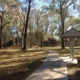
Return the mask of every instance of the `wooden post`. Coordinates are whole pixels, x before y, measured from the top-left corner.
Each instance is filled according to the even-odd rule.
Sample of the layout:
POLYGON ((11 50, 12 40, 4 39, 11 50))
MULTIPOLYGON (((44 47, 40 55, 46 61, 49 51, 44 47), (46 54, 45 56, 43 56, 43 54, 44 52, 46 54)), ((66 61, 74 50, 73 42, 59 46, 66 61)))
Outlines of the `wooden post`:
POLYGON ((78 58, 77 61, 77 67, 80 68, 80 58, 78 58))
POLYGON ((74 60, 74 38, 72 38, 72 60, 74 60))
POLYGON ((70 58, 72 58, 71 53, 72 55, 71 50, 71 38, 69 38, 70 50, 70 58))
POLYGON ((74 60, 74 38, 71 38, 71 44, 70 48, 71 56, 72 60, 74 60))

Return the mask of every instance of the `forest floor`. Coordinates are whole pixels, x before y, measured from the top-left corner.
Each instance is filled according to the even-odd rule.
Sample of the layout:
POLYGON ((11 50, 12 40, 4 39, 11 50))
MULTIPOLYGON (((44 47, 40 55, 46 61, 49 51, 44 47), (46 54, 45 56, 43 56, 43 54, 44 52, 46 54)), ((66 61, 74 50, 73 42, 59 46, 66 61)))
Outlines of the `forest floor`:
POLYGON ((27 77, 41 65, 46 57, 48 53, 48 50, 46 50, 42 48, 35 48, 27 49, 27 51, 20 51, 20 49, 16 49, 8 48, 9 49, 4 49, 0 50, 0 80, 25 80, 26 78, 27 77))
MULTIPOLYGON (((44 60, 46 57, 48 53, 48 50, 55 50, 59 51, 60 56, 66 57, 69 56, 69 49, 70 48, 66 47, 67 48, 62 50, 60 47, 61 46, 57 46, 55 47, 51 47, 35 48, 31 48, 26 50, 28 51, 22 51, 18 48, 14 48, 13 50, 13 48, 1 49, 0 52, 0 80, 24 80, 33 72, 44 62, 44 60)), ((80 75, 80 71, 77 67, 77 64, 69 64, 68 66, 67 64, 68 72, 68 80, 80 80, 80 76, 78 75, 80 75)), ((80 57, 80 47, 76 47, 74 48, 75 58, 80 57)))

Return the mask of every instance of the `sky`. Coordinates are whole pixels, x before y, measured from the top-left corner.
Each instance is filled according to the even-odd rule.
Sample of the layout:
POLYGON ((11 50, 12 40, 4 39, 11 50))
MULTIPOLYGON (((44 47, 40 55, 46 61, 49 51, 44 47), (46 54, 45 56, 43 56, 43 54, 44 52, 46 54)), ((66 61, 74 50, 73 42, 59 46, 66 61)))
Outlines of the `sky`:
POLYGON ((36 3, 38 3, 38 6, 49 5, 47 4, 51 1, 47 2, 47 0, 46 1, 44 0, 35 0, 36 3))
POLYGON ((75 4, 75 6, 73 10, 73 15, 77 17, 78 17, 78 16, 80 13, 80 0, 77 0, 75 4))
MULTIPOLYGON (((40 9, 43 5, 48 5, 49 2, 51 2, 48 0, 49 2, 47 2, 47 0, 34 0, 34 5, 36 5, 36 9, 40 9), (45 2, 46 1, 46 2, 45 2)), ((25 0, 18 0, 22 2, 22 1, 25 1, 25 0)))

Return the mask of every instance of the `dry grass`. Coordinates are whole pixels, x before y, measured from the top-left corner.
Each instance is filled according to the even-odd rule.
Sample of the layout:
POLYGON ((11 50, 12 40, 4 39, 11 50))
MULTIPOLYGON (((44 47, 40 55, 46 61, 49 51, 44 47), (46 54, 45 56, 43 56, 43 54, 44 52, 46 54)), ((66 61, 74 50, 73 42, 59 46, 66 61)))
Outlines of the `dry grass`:
MULTIPOLYGON (((64 48, 66 49, 58 49, 60 57, 61 56, 69 56, 70 55, 70 51, 69 47, 64 48)), ((76 46, 78 47, 74 47, 74 56, 75 58, 80 57, 80 46, 76 46)))
POLYGON ((45 50, 57 50, 57 51, 61 50, 61 47, 59 46, 55 46, 51 47, 44 47, 45 50))
POLYGON ((77 64, 69 64, 68 66, 67 64, 68 72, 68 80, 80 80, 80 68, 77 67, 77 64))
POLYGON ((29 49, 26 51, 22 51, 14 49, 16 50, 11 49, 13 50, 0 50, 0 80, 25 80, 26 77, 30 75, 33 71, 39 67, 43 62, 48 53, 48 51, 40 48, 37 49, 33 48, 34 49, 29 49))
MULTIPOLYGON (((29 49, 26 51, 21 51, 18 49, 10 49, 10 50, 8 49, 0 50, 0 80, 25 80, 25 78, 26 78, 33 72, 42 64, 48 53, 48 50, 55 50, 59 51, 60 56, 69 56, 69 49, 70 48, 66 47, 67 48, 62 50, 60 46, 55 46, 57 47, 51 47, 37 48, 33 48, 29 49)), ((80 80, 79 74, 80 76, 80 70, 77 70, 77 65, 71 64, 67 66, 68 68, 68 77, 69 79, 67 80, 80 80)), ((78 57, 80 57, 80 48, 79 46, 74 48, 75 58, 78 57)))

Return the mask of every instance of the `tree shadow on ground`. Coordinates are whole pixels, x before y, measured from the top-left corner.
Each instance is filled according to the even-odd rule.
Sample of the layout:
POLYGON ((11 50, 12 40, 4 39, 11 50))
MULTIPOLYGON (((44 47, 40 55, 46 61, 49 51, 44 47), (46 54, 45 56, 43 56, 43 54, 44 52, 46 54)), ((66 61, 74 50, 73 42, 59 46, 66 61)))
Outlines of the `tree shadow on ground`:
POLYGON ((68 65, 68 70, 69 68, 68 73, 68 80, 80 80, 80 68, 77 67, 77 64, 72 64, 68 65))
POLYGON ((18 66, 14 66, 0 69, 0 80, 25 80, 26 78, 27 77, 33 72, 44 62, 41 61, 45 59, 44 58, 40 58, 38 59, 37 59, 33 61, 29 64, 27 64, 27 61, 24 63, 18 66))

